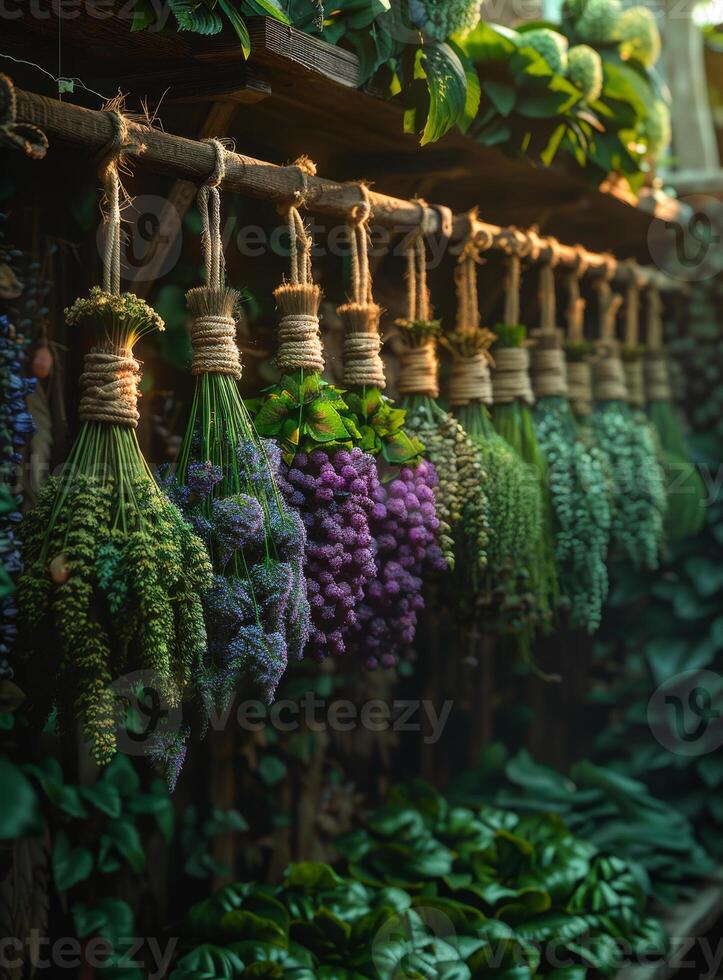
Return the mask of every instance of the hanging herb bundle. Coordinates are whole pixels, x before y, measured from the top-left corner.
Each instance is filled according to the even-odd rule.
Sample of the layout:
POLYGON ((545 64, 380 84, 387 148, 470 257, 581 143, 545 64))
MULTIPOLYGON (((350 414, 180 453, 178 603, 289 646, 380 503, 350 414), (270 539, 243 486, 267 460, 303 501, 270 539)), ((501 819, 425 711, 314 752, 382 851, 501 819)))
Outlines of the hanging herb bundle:
MULTIPOLYGON (((94 337, 81 374, 80 431, 60 477, 49 479, 23 525, 25 571, 19 585, 19 608, 30 658, 29 678, 39 685, 36 707, 44 711, 55 699, 61 726, 71 732, 77 718, 96 762, 107 763, 116 751, 116 705, 111 685, 116 677, 139 669, 152 673, 158 692, 171 704, 178 702, 207 645, 200 596, 210 583, 210 565, 203 544, 157 486, 140 451, 135 431, 139 416, 136 405, 140 367, 132 352, 137 341, 150 331, 163 328, 162 320, 142 301, 130 293, 120 294, 120 189, 117 149, 103 168, 109 212, 103 289, 93 287, 88 298, 78 300, 65 312, 69 326, 88 326, 94 337)), ((122 116, 114 112, 119 148, 127 142, 127 128, 122 116)))
POLYGON ((667 486, 667 508, 665 520, 666 537, 670 540, 677 540, 698 533, 705 518, 705 486, 694 464, 690 461, 679 414, 673 402, 666 354, 663 343, 662 302, 659 292, 652 286, 647 289, 647 325, 646 348, 643 364, 648 417, 656 432, 667 486))
POLYGON ((358 446, 361 434, 339 391, 320 377, 324 367, 318 316, 322 291, 312 280, 311 259, 312 241, 295 206, 289 209, 291 281, 278 287, 274 294, 281 315, 276 362, 283 375, 256 406, 255 423, 260 434, 279 441, 284 461, 279 485, 288 502, 299 510, 306 529, 305 570, 311 614, 310 633, 305 652, 318 661, 346 652, 348 636, 359 629, 358 607, 367 586, 377 573, 369 522, 379 484, 375 459, 358 446))
POLYGON ((494 429, 487 406, 492 404, 492 388, 489 367, 491 360, 489 349, 496 336, 480 326, 476 274, 481 248, 479 239, 470 238, 461 252, 456 272, 457 296, 457 323, 455 329, 444 336, 442 342, 452 354, 453 363, 449 395, 456 416, 475 447, 487 478, 485 486, 489 503, 488 569, 483 573, 463 560, 457 569, 457 578, 469 578, 464 595, 473 599, 472 619, 491 618, 497 630, 519 632, 538 626, 537 598, 529 589, 529 564, 534 560, 533 543, 540 537, 542 524, 542 498, 539 483, 509 445, 494 429))
POLYGON ((337 309, 345 328, 344 351, 344 371, 345 401, 355 415, 361 436, 361 447, 376 456, 381 479, 374 495, 375 505, 369 517, 377 572, 376 578, 368 582, 357 611, 361 629, 350 642, 363 658, 367 668, 392 667, 415 639, 418 612, 423 608, 423 571, 446 571, 446 564, 437 541, 439 529, 434 493, 439 481, 434 464, 420 458, 423 447, 418 439, 407 434, 403 426, 407 414, 382 393, 386 385, 379 333, 380 308, 373 302, 367 251, 369 209, 368 204, 349 230, 351 265, 351 300, 337 309))
POLYGON ((427 457, 436 469, 439 480, 435 493, 437 517, 440 523, 439 541, 445 561, 450 570, 454 570, 457 552, 462 550, 473 568, 482 573, 486 568, 489 537, 488 501, 484 484, 486 477, 475 447, 458 421, 439 406, 437 342, 440 335, 440 322, 432 319, 427 285, 425 245, 421 234, 415 237, 407 251, 408 318, 398 321, 403 344, 399 389, 409 428, 424 444, 427 457))
POLYGON ((611 544, 637 568, 643 567, 652 569, 657 568, 666 503, 664 480, 657 458, 656 447, 649 427, 636 421, 630 407, 619 343, 615 337, 615 319, 623 298, 612 293, 610 282, 611 265, 606 275, 596 280, 600 321, 600 335, 597 355, 592 363, 592 379, 594 402, 591 424, 595 440, 609 461, 609 469, 612 479, 613 502, 611 532, 611 544))
POLYGON ((554 519, 555 557, 561 592, 570 601, 570 623, 591 633, 598 628, 608 589, 608 578, 606 562, 611 520, 609 497, 604 467, 598 452, 585 446, 578 437, 575 421, 568 399, 568 387, 562 341, 562 331, 557 328, 554 271, 556 260, 556 243, 549 239, 550 259, 540 266, 540 327, 535 336, 536 344, 532 352, 532 379, 536 403, 534 413, 536 435, 546 463, 548 484, 554 519))
POLYGON ((205 712, 215 701, 223 705, 240 683, 249 692, 271 702, 290 658, 300 658, 308 635, 309 617, 303 568, 305 531, 298 514, 284 504, 276 485, 280 456, 277 445, 260 441, 238 389, 241 365, 236 338, 236 312, 240 294, 225 284, 225 265, 221 238, 219 185, 223 177, 224 147, 216 140, 217 167, 212 180, 200 189, 198 197, 205 260, 206 286, 190 289, 186 299, 193 318, 191 336, 193 351, 192 372, 196 379, 193 401, 174 474, 165 479, 166 492, 178 504, 208 548, 213 563, 214 581, 202 597, 208 630, 208 646, 195 682, 205 712))
POLYGON ((498 339, 493 349, 494 365, 492 372, 493 401, 492 420, 496 430, 528 466, 532 479, 536 480, 540 488, 542 503, 540 532, 534 543, 535 553, 529 567, 531 591, 537 596, 539 612, 544 623, 548 624, 558 598, 558 588, 552 529, 552 513, 545 461, 539 446, 535 432, 531 407, 534 401, 529 372, 530 359, 526 328, 519 324, 519 297, 521 270, 518 233, 514 232, 506 256, 506 265, 504 322, 494 329, 498 339))

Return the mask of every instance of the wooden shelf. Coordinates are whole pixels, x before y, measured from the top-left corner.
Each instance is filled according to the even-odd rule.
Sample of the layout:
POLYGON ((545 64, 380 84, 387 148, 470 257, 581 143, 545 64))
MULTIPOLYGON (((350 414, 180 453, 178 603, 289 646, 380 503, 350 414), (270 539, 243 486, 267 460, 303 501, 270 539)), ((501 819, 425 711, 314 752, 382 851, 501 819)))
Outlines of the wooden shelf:
MULTIPOLYGON (((97 91, 112 95, 119 89, 128 93, 131 108, 147 95, 152 102, 164 93, 160 115, 166 130, 195 137, 214 102, 227 101, 239 103, 227 132, 217 134, 234 138, 240 151, 282 163, 306 154, 316 161, 320 172, 344 180, 370 179, 385 193, 407 198, 417 195, 463 212, 478 204, 482 218, 498 224, 539 225, 542 232, 571 243, 578 241, 594 251, 613 250, 620 259, 630 256, 648 264, 647 235, 657 205, 636 206, 590 187, 573 169, 542 169, 476 143, 473 139, 454 131, 432 146, 420 147, 415 136, 403 133, 401 107, 358 88, 359 64, 355 55, 264 17, 248 20, 253 52, 248 64, 244 64, 234 32, 229 28, 212 38, 177 32, 170 26, 159 32, 130 32, 128 21, 94 19, 83 16, 63 22, 63 74, 79 76, 97 91)), ((6 50, 27 44, 28 32, 34 32, 34 58, 45 67, 57 66, 57 20, 25 17, 8 25, 6 50)), ((18 85, 52 94, 52 83, 27 67, 9 65, 18 85)), ((78 89, 71 99, 96 108, 99 101, 78 89)))

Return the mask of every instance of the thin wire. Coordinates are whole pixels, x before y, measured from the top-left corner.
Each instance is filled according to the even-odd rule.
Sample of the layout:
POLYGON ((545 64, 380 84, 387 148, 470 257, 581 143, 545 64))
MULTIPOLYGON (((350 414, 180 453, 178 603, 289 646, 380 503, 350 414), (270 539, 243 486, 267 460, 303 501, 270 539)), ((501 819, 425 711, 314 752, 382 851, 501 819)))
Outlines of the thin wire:
POLYGON ((15 63, 32 67, 49 77, 56 83, 62 80, 66 80, 73 82, 73 84, 96 96, 105 102, 110 101, 110 97, 96 91, 83 83, 81 79, 74 77, 66 79, 62 79, 62 76, 57 77, 37 63, 23 59, 20 59, 6 53, 0 52, 0 57, 11 61, 15 63))

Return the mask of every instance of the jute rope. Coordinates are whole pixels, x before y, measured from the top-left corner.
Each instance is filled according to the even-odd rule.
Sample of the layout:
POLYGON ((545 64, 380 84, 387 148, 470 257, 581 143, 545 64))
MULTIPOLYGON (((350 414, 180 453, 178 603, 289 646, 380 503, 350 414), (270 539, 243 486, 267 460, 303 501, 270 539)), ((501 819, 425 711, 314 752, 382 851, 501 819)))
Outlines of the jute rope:
POLYGON ((187 302, 194 316, 191 328, 191 341, 193 349, 192 373, 196 375, 209 373, 228 375, 240 380, 242 371, 239 351, 236 340, 236 322, 235 311, 240 294, 225 285, 225 262, 221 231, 220 186, 225 176, 225 147, 218 139, 209 139, 216 153, 215 167, 205 184, 198 190, 197 201, 202 227, 201 241, 204 257, 206 285, 190 290, 187 295, 187 302))
MULTIPOLYGON (((496 347, 495 352, 495 364, 492 374, 493 404, 509 404, 518 399, 530 405, 535 402, 530 380, 530 356, 528 347, 496 347)), ((520 313, 521 255, 528 255, 533 243, 522 233, 511 227, 508 231, 509 237, 501 241, 501 246, 506 253, 505 261, 506 267, 504 313, 504 323, 508 326, 519 325, 520 313)))
POLYGON ((639 409, 645 406, 645 390, 643 370, 643 363, 639 356, 640 332, 640 306, 642 281, 639 275, 639 268, 635 262, 629 260, 625 263, 629 269, 630 277, 626 288, 624 312, 625 316, 625 337, 626 357, 623 363, 629 404, 639 409))
POLYGON ((530 359, 529 349, 525 347, 503 347, 495 350, 495 365, 492 375, 493 398, 495 405, 512 403, 517 399, 530 405, 534 403, 534 397, 530 381, 529 371, 530 359))
POLYGON ((311 259, 313 242, 296 207, 292 205, 288 210, 288 222, 290 241, 290 280, 277 288, 274 294, 281 314, 278 332, 278 349, 275 362, 283 373, 304 369, 321 373, 325 368, 319 328, 319 309, 321 301, 321 291, 313 281, 311 259))
POLYGON ((646 341, 647 347, 644 365, 644 374, 647 402, 660 401, 673 401, 673 395, 670 380, 668 363, 663 341, 662 300, 657 289, 650 287, 647 292, 646 325, 646 341))
POLYGON ((535 397, 568 397, 568 384, 565 358, 562 346, 562 331, 557 328, 555 274, 554 270, 560 259, 559 245, 555 239, 551 238, 546 241, 550 252, 550 258, 540 266, 539 279, 540 327, 535 334, 536 344, 532 351, 532 384, 535 397))
MULTIPOLYGON (((576 266, 565 275, 565 282, 568 300, 566 312, 568 343, 573 346, 584 344, 584 323, 586 300, 581 296, 580 283, 588 268, 585 250, 580 246, 576 246, 576 266)), ((591 365, 588 360, 574 359, 568 356, 567 363, 568 396, 573 410, 578 416, 585 417, 591 413, 593 401, 591 365)))
POLYGON ((368 258, 369 229, 368 224, 371 213, 368 191, 365 185, 361 184, 362 201, 355 209, 348 229, 349 233, 351 266, 350 301, 337 309, 345 328, 345 337, 343 346, 344 368, 343 383, 347 386, 373 386, 383 389, 386 385, 384 366, 380 356, 381 340, 379 335, 380 307, 373 302, 371 277, 368 258))
POLYGON ((81 421, 109 423, 137 427, 139 416, 137 405, 140 364, 129 350, 113 351, 94 348, 84 358, 84 369, 80 377, 81 396, 79 414, 81 421))
POLYGON ((483 261, 481 254, 491 243, 491 239, 485 240, 476 236, 467 241, 460 255, 455 273, 457 296, 457 333, 459 340, 458 348, 453 350, 453 363, 449 389, 450 404, 454 407, 475 403, 491 404, 493 399, 492 382, 490 372, 491 355, 487 346, 474 349, 476 344, 491 343, 495 336, 489 331, 481 332, 480 325, 477 279, 477 265, 483 261))
MULTIPOLYGON (((405 346, 400 353, 400 373, 398 388, 400 394, 417 394, 428 395, 435 398, 439 395, 438 375, 439 367, 435 338, 430 335, 414 346, 405 346)), ((407 323, 429 322, 432 314, 427 279, 426 250, 423 234, 420 228, 407 245, 407 269, 406 273, 407 291, 407 323)))
MULTIPOLYGON (((84 367, 80 377, 81 397, 78 416, 84 422, 97 422, 136 427, 140 418, 137 407, 140 364, 129 349, 119 348, 107 343, 93 348, 84 356, 84 367)), ((122 190, 119 174, 121 156, 129 146, 128 125, 122 113, 115 109, 108 109, 108 115, 113 122, 114 136, 109 146, 104 149, 99 169, 104 191, 105 219, 107 228, 103 259, 103 287, 105 292, 120 295, 121 196, 122 190)))
POLYGON ((616 317, 622 303, 622 296, 613 293, 610 283, 614 269, 611 263, 607 275, 596 280, 595 285, 598 296, 598 304, 600 328, 600 335, 597 346, 597 354, 592 363, 593 394, 596 401, 626 400, 628 396, 623 366, 620 354, 620 345, 615 335, 616 317))
POLYGON ((39 160, 45 157, 48 149, 49 143, 47 136, 41 129, 33 124, 17 122, 17 98, 13 82, 5 73, 0 73, 0 146, 19 149, 32 159, 39 160))
POLYGON ((568 341, 573 344, 578 344, 584 342, 584 319, 586 303, 580 292, 580 281, 587 271, 588 265, 584 250, 581 246, 576 246, 577 260, 575 268, 570 271, 565 278, 568 297, 568 303, 566 316, 567 320, 567 331, 568 341))
POLYGON ((439 395, 438 376, 439 364, 435 344, 430 342, 418 347, 409 347, 402 350, 400 355, 401 365, 398 387, 400 394, 424 394, 435 398, 439 395))
POLYGON ((453 362, 449 388, 450 404, 455 407, 478 402, 491 405, 493 398, 492 380, 490 373, 488 356, 482 352, 478 352, 467 357, 455 356, 453 362))

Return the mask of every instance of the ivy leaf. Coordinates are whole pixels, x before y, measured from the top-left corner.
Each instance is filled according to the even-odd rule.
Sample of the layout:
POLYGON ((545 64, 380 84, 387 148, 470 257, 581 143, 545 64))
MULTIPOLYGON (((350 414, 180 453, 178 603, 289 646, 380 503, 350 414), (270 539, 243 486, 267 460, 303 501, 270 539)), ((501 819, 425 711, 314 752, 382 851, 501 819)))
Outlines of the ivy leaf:
POLYGON ((305 412, 304 419, 307 432, 318 442, 324 443, 339 439, 345 439, 348 435, 347 427, 337 411, 326 401, 322 398, 318 398, 308 406, 305 412))
POLYGON ((400 465, 415 459, 420 455, 422 450, 421 444, 409 437, 407 433, 402 431, 397 433, 390 439, 383 441, 382 448, 382 454, 384 459, 391 463, 400 465))
POLYGON ((505 36, 502 29, 497 26, 481 21, 473 31, 466 35, 463 42, 463 47, 468 57, 475 63, 481 63, 489 61, 506 61, 516 50, 516 43, 509 37, 505 36))
POLYGON ((517 97, 517 92, 513 84, 510 82, 502 80, 498 81, 491 79, 485 81, 482 88, 483 93, 493 104, 495 108, 502 116, 508 117, 514 107, 517 97))
POLYGON ((60 831, 57 835, 54 842, 51 861, 54 881, 58 890, 63 892, 89 877, 93 868, 93 858, 91 852, 85 848, 73 848, 65 831, 60 831))
POLYGON ((423 67, 428 83, 430 104, 427 120, 421 138, 422 145, 437 141, 464 117, 467 104, 467 74, 460 58, 449 44, 443 43, 423 47, 423 67))
POLYGON ((453 40, 449 39, 447 43, 451 49, 457 56, 464 70, 466 78, 466 97, 464 109, 460 117, 457 121, 457 127, 465 134, 475 119, 479 110, 481 95, 481 89, 479 77, 476 67, 468 57, 462 48, 453 40))
POLYGON ((112 868, 116 863, 111 855, 115 851, 120 854, 128 863, 134 872, 139 873, 145 868, 145 854, 137 828, 133 823, 125 819, 117 819, 109 822, 105 832, 101 837, 98 862, 104 870, 112 868))
POLYGON ((72 912, 75 927, 80 939, 93 935, 98 935, 107 939, 115 946, 120 945, 121 941, 133 935, 134 927, 134 913, 126 901, 113 897, 106 897, 95 902, 91 908, 81 903, 73 903, 72 912))

